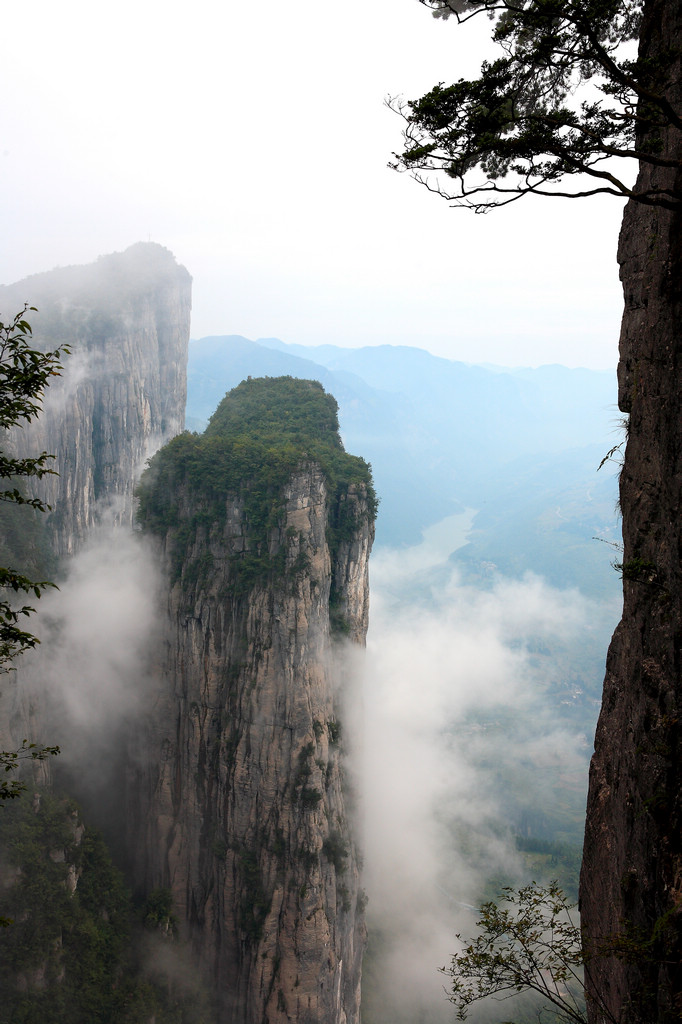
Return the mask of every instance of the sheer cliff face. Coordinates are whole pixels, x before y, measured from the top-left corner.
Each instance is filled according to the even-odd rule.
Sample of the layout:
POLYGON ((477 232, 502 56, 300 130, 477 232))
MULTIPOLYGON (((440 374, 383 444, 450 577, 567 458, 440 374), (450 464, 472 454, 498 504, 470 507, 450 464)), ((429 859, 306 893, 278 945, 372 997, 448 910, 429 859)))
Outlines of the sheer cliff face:
POLYGON ((53 348, 68 343, 72 354, 64 358, 64 372, 47 390, 41 417, 13 435, 13 445, 20 456, 46 450, 56 456, 54 467, 60 476, 48 476, 36 487, 54 509, 49 521, 57 554, 73 554, 108 506, 119 523, 132 525, 133 487, 148 457, 163 443, 183 429, 186 394, 186 369, 191 301, 191 277, 167 250, 155 244, 140 243, 121 253, 105 256, 89 266, 65 268, 38 275, 0 290, 0 306, 6 319, 26 303, 39 309, 28 314, 37 348, 53 348))
MULTIPOLYGON (((631 955, 599 959, 591 968, 592 996, 603 1001, 612 1021, 679 1021, 682 984, 682 699, 680 672, 682 629, 680 558, 682 547, 682 422, 679 415, 682 390, 682 278, 682 225, 679 214, 629 204, 625 216, 618 250, 625 301, 619 370, 620 408, 631 416, 622 478, 624 611, 609 650, 603 700, 591 770, 580 908, 588 946, 609 945, 616 934, 631 942, 631 955)), ((641 52, 652 57, 678 45, 682 35, 682 13, 677 3, 646 3, 641 52)), ((665 155, 680 160, 682 153, 680 132, 670 129, 663 141, 665 155)), ((666 179, 680 191, 680 171, 643 169, 640 178, 666 179)), ((680 109, 682 75, 678 50, 670 79, 676 83, 673 105, 680 109)), ((593 1022, 608 1018, 595 1001, 590 1010, 593 1022)))
POLYGON ((247 495, 257 479, 221 502, 220 512, 208 514, 203 490, 178 482, 172 500, 177 522, 158 535, 159 554, 171 584, 167 601, 168 639, 159 656, 155 689, 134 747, 143 753, 131 778, 131 823, 138 883, 146 890, 170 886, 181 925, 217 989, 223 1020, 250 1024, 296 1022, 344 1024, 359 1021, 360 967, 365 938, 364 903, 352 825, 352 785, 344 763, 344 701, 349 683, 342 670, 344 647, 365 642, 368 605, 367 563, 373 534, 373 512, 367 487, 361 481, 333 488, 318 462, 307 461, 293 472, 279 493, 277 515, 257 541, 247 495), (340 538, 331 529, 342 503, 347 527, 340 538), (332 640, 330 620, 339 623, 344 639, 332 640))
MULTIPOLYGON (((166 249, 154 244, 138 244, 122 253, 106 256, 91 265, 54 270, 0 289, 0 318, 7 321, 27 303, 39 309, 27 314, 36 348, 53 349, 68 343, 73 353, 64 357, 64 375, 54 378, 46 392, 41 416, 35 421, 11 432, 2 442, 18 454, 30 456, 45 451, 56 455, 53 465, 59 475, 49 475, 27 488, 47 499, 54 511, 38 517, 34 525, 44 546, 59 556, 77 553, 92 528, 111 509, 117 522, 129 529, 132 523, 133 490, 148 455, 183 428, 191 288, 190 276, 166 249)), ((14 749, 26 737, 39 743, 55 744, 55 715, 49 705, 55 690, 45 685, 47 673, 38 659, 27 657, 17 664, 17 684, 0 690, 0 742, 5 749, 14 749)), ((19 530, 6 531, 4 519, 0 524, 0 544, 10 563, 25 565, 24 555, 13 550, 19 530)), ((53 574, 40 565, 32 575, 37 580, 53 574)), ((74 652, 73 665, 83 669, 82 651, 74 652)), ((46 627, 31 627, 45 638, 46 627)), ((49 643, 40 648, 48 657, 49 643)), ((57 737, 67 747, 66 737, 57 737)))

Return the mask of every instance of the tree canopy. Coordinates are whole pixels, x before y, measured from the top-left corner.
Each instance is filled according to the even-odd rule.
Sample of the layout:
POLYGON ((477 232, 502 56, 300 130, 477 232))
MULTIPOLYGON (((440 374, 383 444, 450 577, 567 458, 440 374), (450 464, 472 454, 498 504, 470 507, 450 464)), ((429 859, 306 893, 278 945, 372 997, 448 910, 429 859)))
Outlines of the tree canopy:
POLYGON ((438 17, 465 22, 484 14, 495 22, 492 35, 502 54, 496 59, 482 64, 480 78, 437 85, 417 101, 390 100, 388 104, 405 118, 404 150, 395 156, 394 168, 408 171, 429 188, 456 204, 480 212, 507 204, 527 194, 576 198, 606 193, 630 199, 642 204, 678 209, 682 193, 667 182, 650 181, 638 186, 627 183, 634 178, 638 163, 661 169, 679 166, 666 152, 664 137, 669 127, 682 128, 682 117, 670 101, 671 71, 678 56, 674 51, 658 53, 656 59, 635 52, 642 19, 643 0, 419 0, 438 17))

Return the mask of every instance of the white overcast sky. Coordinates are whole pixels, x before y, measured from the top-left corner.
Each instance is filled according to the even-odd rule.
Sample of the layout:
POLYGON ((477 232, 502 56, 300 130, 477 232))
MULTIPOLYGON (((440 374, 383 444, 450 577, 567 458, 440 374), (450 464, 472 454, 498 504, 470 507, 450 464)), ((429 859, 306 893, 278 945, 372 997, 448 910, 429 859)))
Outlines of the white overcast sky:
POLYGON ((400 121, 383 106, 389 93, 414 98, 437 82, 475 73, 489 23, 461 27, 434 19, 416 0, 349 0, 335 4, 313 0, 118 0, 110 5, 86 0, 23 0, 3 6, 0 130, 2 229, 0 282, 8 283, 57 265, 83 263, 141 240, 154 240, 170 248, 194 276, 193 337, 227 333, 307 344, 413 344, 450 358, 513 365, 550 363, 615 368, 621 299, 615 254, 622 203, 618 200, 526 200, 483 217, 455 209, 385 165, 400 143, 400 121))

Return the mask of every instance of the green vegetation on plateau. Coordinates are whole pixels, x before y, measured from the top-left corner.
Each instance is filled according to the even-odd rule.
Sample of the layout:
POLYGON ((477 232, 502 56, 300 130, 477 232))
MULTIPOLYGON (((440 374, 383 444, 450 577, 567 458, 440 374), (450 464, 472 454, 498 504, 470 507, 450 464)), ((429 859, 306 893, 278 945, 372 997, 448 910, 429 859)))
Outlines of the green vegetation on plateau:
POLYGON ((342 540, 349 538, 357 525, 355 508, 346 500, 348 487, 356 484, 367 496, 368 515, 374 519, 377 502, 367 462, 344 451, 338 430, 337 403, 317 381, 268 377, 243 381, 223 398, 203 434, 182 433, 154 456, 138 487, 140 521, 148 530, 160 534, 175 530, 175 573, 181 572, 184 553, 200 526, 209 527, 224 516, 226 500, 238 498, 243 504, 249 547, 240 559, 239 576, 243 588, 279 566, 285 553, 270 551, 270 531, 281 525, 285 488, 293 474, 309 463, 319 464, 325 476, 330 497, 328 540, 333 551, 342 540), (180 508, 184 500, 190 508, 180 508))

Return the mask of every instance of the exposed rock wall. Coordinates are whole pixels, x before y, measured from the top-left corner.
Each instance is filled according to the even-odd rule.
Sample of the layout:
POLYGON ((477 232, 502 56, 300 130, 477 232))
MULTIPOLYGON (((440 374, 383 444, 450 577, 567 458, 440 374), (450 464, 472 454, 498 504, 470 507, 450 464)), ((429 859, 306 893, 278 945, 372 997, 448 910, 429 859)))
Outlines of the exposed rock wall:
POLYGON ((56 554, 73 554, 109 505, 119 523, 132 525, 133 489, 147 458, 163 443, 183 429, 186 398, 186 372, 192 280, 167 249, 153 243, 138 243, 124 252, 102 257, 91 265, 65 268, 34 276, 0 290, 0 308, 5 322, 26 303, 39 309, 28 314, 38 349, 70 345, 72 355, 64 357, 64 375, 54 380, 46 393, 42 415, 35 422, 13 433, 12 443, 18 455, 47 451, 56 456, 54 467, 60 476, 48 476, 33 488, 55 509, 48 521, 56 554))
MULTIPOLYGON (((681 554, 682 550, 682 419, 680 405, 682 391, 682 222, 679 213, 628 204, 618 247, 625 302, 620 344, 619 405, 629 416, 629 433, 620 484, 623 531, 624 611, 609 649, 602 707, 591 768, 581 892, 582 920, 589 949, 608 948, 618 934, 629 944, 616 956, 605 956, 590 964, 591 1021, 664 1022, 680 1019, 682 1012, 682 692, 681 688, 682 612, 681 554)), ((678 3, 645 2, 641 54, 653 58, 672 47, 677 53, 670 74, 670 98, 678 111, 682 108, 682 73, 679 48, 682 37, 682 10, 678 3)), ((682 176, 677 168, 642 168, 639 182, 655 180, 682 190, 682 176)), ((672 127, 663 136, 663 153, 679 162, 682 157, 682 133, 672 127)))
MULTIPOLYGON (((328 539, 332 502, 324 474, 316 463, 307 463, 294 474, 285 489, 279 522, 268 534, 268 548, 279 568, 245 588, 234 565, 253 542, 240 498, 228 499, 221 517, 198 528, 178 564, 178 527, 156 542, 170 584, 167 596, 168 632, 156 670, 156 687, 132 747, 140 754, 129 781, 131 826, 138 884, 144 889, 170 887, 181 926, 218 989, 223 1024, 285 1024, 355 1024, 359 1021, 360 969, 365 940, 364 903, 352 826, 352 784, 344 765, 343 703, 340 646, 364 642, 368 609, 367 563, 374 531, 363 486, 351 485, 340 497, 352 510, 356 528, 331 551, 328 539), (330 592, 346 635, 338 647, 330 635, 330 592)), ((200 497, 185 488, 174 496, 184 523, 201 510, 200 497)))
MULTIPOLYGON (((183 427, 186 396, 186 370, 192 278, 166 248, 153 244, 141 243, 89 265, 57 269, 0 289, 0 319, 7 322, 28 303, 39 310, 27 314, 36 348, 51 349, 68 344, 73 352, 64 358, 64 375, 54 378, 45 395, 42 415, 31 423, 8 433, 2 444, 21 456, 53 452, 56 474, 31 482, 28 489, 46 499, 54 511, 32 517, 41 544, 34 543, 29 530, 31 513, 17 524, 0 517, 0 546, 8 561, 39 579, 54 574, 41 564, 30 570, 27 564, 45 561, 42 554, 34 559, 33 547, 50 548, 57 557, 75 554, 104 513, 111 509, 115 521, 130 530, 133 512, 133 489, 148 456, 183 427)), ((56 734, 40 663, 27 656, 19 663, 14 685, 0 688, 0 745, 14 750, 25 737, 39 743, 67 742, 56 734)), ((45 782, 50 761, 32 766, 45 782)), ((16 509, 6 503, 1 514, 16 509)))

